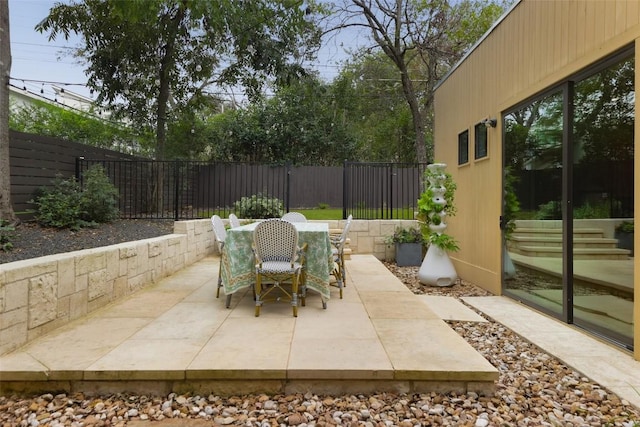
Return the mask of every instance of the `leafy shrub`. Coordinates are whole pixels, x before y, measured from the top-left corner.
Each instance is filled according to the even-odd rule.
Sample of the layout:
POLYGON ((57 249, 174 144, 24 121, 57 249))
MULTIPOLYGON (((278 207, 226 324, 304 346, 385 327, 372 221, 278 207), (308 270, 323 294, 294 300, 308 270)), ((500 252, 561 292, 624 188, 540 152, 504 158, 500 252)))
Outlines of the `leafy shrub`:
POLYGON ((42 187, 36 191, 35 198, 29 202, 36 205, 35 216, 36 221, 41 225, 46 227, 65 228, 70 228, 76 230, 86 225, 82 219, 82 210, 81 203, 82 193, 79 185, 74 178, 66 179, 59 175, 52 181, 53 187, 42 187))
POLYGON ((561 219, 562 215, 560 202, 552 200, 544 204, 539 205, 538 209, 535 215, 534 219, 540 220, 557 219, 561 219))
POLYGON ((104 168, 100 165, 95 165, 86 171, 83 176, 85 183, 83 189, 81 201, 81 210, 83 213, 83 219, 91 222, 104 223, 112 221, 119 217, 119 210, 117 206, 117 202, 118 192, 104 172, 104 168))
POLYGON ((36 204, 35 218, 39 224, 46 227, 78 229, 85 227, 92 227, 99 223, 108 222, 118 217, 119 212, 116 206, 115 199, 117 195, 117 190, 108 180, 101 166, 94 166, 85 172, 85 190, 83 191, 75 178, 64 179, 60 174, 54 179, 52 187, 43 187, 37 190, 31 203, 36 204))
MULTIPOLYGON (((581 205, 573 208, 573 219, 580 219, 609 218, 611 213, 612 209, 620 209, 620 201, 615 201, 611 202, 607 201, 588 202, 588 201, 581 205)), ((536 213, 535 218, 540 220, 549 219, 562 219, 562 209, 560 201, 549 201, 548 203, 540 205, 536 213)))
POLYGON ((280 218, 283 214, 283 202, 276 198, 269 198, 268 195, 263 195, 262 192, 248 197, 243 197, 238 201, 234 202, 234 210, 239 217, 249 219, 272 218, 280 218))
POLYGON ((5 252, 13 250, 13 244, 11 241, 13 231, 15 231, 14 227, 10 226, 6 220, 0 219, 0 250, 5 252))
POLYGON ((622 221, 615 229, 615 231, 621 233, 634 233, 634 222, 632 221, 622 221))
POLYGON ((587 202, 579 207, 574 207, 573 214, 573 219, 582 219, 605 218, 610 218, 611 209, 618 205, 619 207, 619 202, 614 201, 610 202, 606 200, 591 203, 587 202))

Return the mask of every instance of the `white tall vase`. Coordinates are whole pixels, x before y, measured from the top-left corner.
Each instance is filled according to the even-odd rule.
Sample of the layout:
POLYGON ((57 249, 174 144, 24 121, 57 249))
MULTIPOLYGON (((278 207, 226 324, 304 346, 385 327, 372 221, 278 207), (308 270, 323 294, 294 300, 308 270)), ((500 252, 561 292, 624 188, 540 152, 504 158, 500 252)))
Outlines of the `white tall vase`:
MULTIPOLYGON (((420 283, 433 286, 450 286, 454 284, 457 277, 456 271, 446 251, 432 244, 428 249, 424 259, 418 272, 418 278, 420 283)), ((433 194, 433 202, 438 205, 445 206, 447 202, 444 198, 444 194, 446 190, 444 183, 446 177, 444 171, 446 164, 438 163, 427 166, 432 173, 429 183, 429 188, 433 194)), ((440 214, 441 221, 439 225, 430 224, 431 231, 441 235, 446 228, 445 218, 446 214, 443 210, 440 214)))
POLYGON ((512 260, 507 249, 506 244, 503 249, 503 263, 504 279, 512 279, 516 277, 516 270, 512 260))
POLYGON ((456 271, 446 251, 432 244, 428 249, 424 259, 419 270, 418 275, 420 283, 428 285, 444 287, 453 285, 457 277, 456 271))

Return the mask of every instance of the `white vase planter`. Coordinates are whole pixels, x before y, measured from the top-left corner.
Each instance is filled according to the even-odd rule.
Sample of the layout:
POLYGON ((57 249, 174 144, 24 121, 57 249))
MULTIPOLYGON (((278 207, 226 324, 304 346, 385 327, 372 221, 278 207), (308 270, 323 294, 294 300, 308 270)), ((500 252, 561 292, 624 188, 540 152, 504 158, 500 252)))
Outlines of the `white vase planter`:
MULTIPOLYGON (((450 286, 454 284, 457 278, 457 273, 446 251, 435 245, 431 244, 419 269, 418 276, 420 283, 433 286, 450 286)), ((446 206, 447 200, 443 197, 446 190, 443 183, 446 178, 444 171, 446 164, 439 163, 426 166, 434 175, 429 178, 429 188, 434 196, 432 200, 436 205, 446 206)), ((443 210, 439 215, 441 220, 439 225, 430 224, 429 227, 431 231, 441 235, 447 227, 445 220, 446 214, 443 210)))
POLYGON ((515 278, 516 274, 516 270, 512 260, 511 259, 508 251, 506 245, 505 245, 503 249, 503 267, 504 275, 505 279, 511 279, 515 278))
POLYGON ((432 244, 428 249, 422 264, 419 270, 418 275, 420 283, 435 286, 440 286, 442 287, 454 285, 457 275, 456 270, 448 256, 447 252, 432 244))

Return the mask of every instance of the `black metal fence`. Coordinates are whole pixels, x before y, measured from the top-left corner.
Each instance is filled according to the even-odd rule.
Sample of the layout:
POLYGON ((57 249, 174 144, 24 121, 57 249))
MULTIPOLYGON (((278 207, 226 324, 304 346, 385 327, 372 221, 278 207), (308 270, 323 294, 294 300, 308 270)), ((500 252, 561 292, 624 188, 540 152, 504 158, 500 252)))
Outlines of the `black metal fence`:
POLYGON ((84 171, 96 164, 102 165, 106 173, 119 192, 119 208, 123 217, 133 219, 188 219, 208 217, 214 213, 225 216, 234 211, 234 203, 242 198, 257 195, 266 198, 276 198, 282 201, 286 210, 317 207, 321 204, 335 208, 341 207, 345 218, 350 214, 359 219, 385 219, 412 218, 421 190, 421 183, 426 164, 374 163, 347 162, 341 167, 273 165, 242 163, 216 163, 184 161, 96 160, 78 158, 76 164, 76 176, 81 183, 84 171))
POLYGON ((387 163, 365 163, 347 162, 344 166, 343 191, 343 217, 346 218, 350 214, 359 219, 413 219, 417 203, 422 187, 422 180, 427 164, 387 163))

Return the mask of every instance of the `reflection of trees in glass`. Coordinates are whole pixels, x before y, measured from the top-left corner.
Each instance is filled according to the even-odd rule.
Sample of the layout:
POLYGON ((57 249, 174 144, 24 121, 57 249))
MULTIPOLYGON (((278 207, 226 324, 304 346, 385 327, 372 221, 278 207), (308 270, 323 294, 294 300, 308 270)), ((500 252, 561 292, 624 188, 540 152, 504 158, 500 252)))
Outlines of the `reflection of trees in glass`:
MULTIPOLYGON (((633 211, 633 146, 635 106, 634 81, 635 77, 634 58, 629 58, 575 83, 574 108, 574 190, 572 196, 574 216, 582 218, 590 217, 629 216, 633 211), (605 175, 606 179, 592 175, 593 167, 605 175)), ((505 139, 505 170, 513 175, 515 191, 523 211, 538 210, 538 217, 546 219, 561 219, 560 210, 563 131, 563 97, 561 92, 557 92, 532 102, 506 115, 504 119, 505 139)))
POLYGON ((610 161, 631 160, 633 156, 634 108, 635 99, 634 84, 635 69, 633 56, 584 80, 577 83, 575 87, 575 115, 574 136, 576 143, 576 158, 585 163, 592 163, 606 159, 610 161))
POLYGON ((506 163, 515 170, 548 168, 553 167, 561 167, 562 125, 562 97, 560 93, 556 93, 545 98, 534 102, 520 109, 505 116, 505 145, 506 163))
MULTIPOLYGON (((509 227, 509 221, 515 218, 520 207, 525 211, 539 210, 539 206, 551 202, 555 203, 560 200, 562 157, 562 133, 563 123, 562 94, 557 92, 532 102, 505 116, 505 187, 504 214, 505 226, 509 227)), ((553 212, 553 218, 561 218, 560 212, 553 212)))

